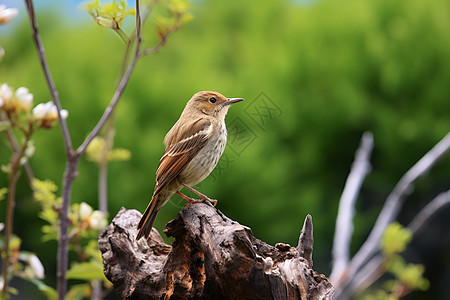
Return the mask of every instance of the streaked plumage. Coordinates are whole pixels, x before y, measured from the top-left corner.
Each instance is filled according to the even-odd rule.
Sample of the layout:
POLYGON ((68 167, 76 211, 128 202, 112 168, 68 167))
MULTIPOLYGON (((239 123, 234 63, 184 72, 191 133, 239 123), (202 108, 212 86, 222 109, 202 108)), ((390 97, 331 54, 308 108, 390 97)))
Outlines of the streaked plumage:
POLYGON ((179 193, 181 188, 185 187, 191 190, 201 197, 201 201, 215 202, 191 187, 201 182, 210 174, 217 164, 224 150, 226 143, 227 133, 224 119, 230 104, 242 101, 242 98, 228 99, 217 92, 203 91, 197 93, 189 100, 180 117, 165 137, 164 142, 166 148, 156 171, 156 184, 152 198, 137 227, 139 231, 137 237, 138 241, 143 236, 148 237, 158 212, 176 192, 190 203, 197 201, 179 193))

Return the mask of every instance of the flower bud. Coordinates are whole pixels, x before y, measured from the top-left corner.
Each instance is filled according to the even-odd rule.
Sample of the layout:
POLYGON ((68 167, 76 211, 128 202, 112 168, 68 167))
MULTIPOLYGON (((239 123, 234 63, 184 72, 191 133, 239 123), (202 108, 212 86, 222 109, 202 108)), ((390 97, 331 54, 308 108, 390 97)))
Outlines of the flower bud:
MULTIPOLYGON (((38 123, 40 127, 45 128, 52 128, 58 119, 58 114, 57 109, 53 102, 51 101, 50 101, 46 103, 41 103, 36 106, 32 111, 33 115, 33 117, 38 123)), ((63 109, 62 111, 61 109, 61 118, 66 119, 68 115, 68 111, 63 109)))

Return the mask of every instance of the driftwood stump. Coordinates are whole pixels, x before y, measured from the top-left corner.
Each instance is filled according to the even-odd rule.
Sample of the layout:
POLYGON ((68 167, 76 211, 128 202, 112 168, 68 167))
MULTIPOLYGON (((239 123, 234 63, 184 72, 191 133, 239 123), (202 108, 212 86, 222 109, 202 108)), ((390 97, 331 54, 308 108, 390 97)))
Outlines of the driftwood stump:
POLYGON ((269 245, 255 238, 252 234, 251 229, 230 219, 209 204, 202 203, 183 209, 176 218, 168 223, 164 231, 167 236, 174 237, 172 246, 165 244, 157 230, 153 228, 149 239, 135 240, 137 233, 136 227, 141 215, 138 211, 121 209, 111 223, 99 237, 99 246, 102 253, 105 275, 113 284, 118 295, 124 299, 331 299, 334 289, 332 285, 324 275, 319 274, 312 269, 312 257, 313 241, 311 216, 307 215, 299 240, 299 245, 295 248, 287 244, 269 245))

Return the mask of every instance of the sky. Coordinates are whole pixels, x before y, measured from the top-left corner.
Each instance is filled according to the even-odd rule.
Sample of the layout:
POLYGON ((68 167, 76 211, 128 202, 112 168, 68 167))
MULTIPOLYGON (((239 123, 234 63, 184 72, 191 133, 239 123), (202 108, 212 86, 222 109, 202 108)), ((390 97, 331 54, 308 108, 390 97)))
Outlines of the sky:
MULTIPOLYGON (((52 7, 57 6, 55 10, 63 12, 66 15, 70 15, 70 18, 65 18, 70 23, 76 23, 81 20, 85 20, 89 18, 88 14, 79 9, 78 6, 80 4, 88 1, 78 0, 65 0, 61 1, 53 0, 35 0, 34 3, 36 13, 38 17, 38 23, 39 21, 39 13, 40 11, 52 9, 52 7)), ((2 34, 7 34, 12 31, 14 27, 19 25, 24 19, 28 17, 26 8, 25 1, 19 0, 0 0, 0 5, 5 5, 7 9, 13 7, 19 9, 19 14, 9 23, 0 25, 0 41, 2 34)), ((105 2, 110 2, 108 1, 102 1, 105 2)))

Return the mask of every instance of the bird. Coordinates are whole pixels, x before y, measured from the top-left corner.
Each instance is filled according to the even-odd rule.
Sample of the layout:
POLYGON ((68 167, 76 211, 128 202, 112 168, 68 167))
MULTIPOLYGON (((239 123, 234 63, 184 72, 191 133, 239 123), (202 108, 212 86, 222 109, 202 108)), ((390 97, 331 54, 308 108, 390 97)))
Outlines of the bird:
POLYGON ((227 132, 225 122, 225 117, 231 104, 244 101, 244 98, 227 98, 218 92, 210 91, 200 91, 192 96, 186 105, 179 118, 164 138, 165 151, 162 156, 156 171, 156 182, 152 198, 140 220, 137 227, 138 232, 136 240, 149 236, 157 215, 160 210, 175 193, 188 201, 188 205, 201 202, 208 201, 215 206, 217 201, 206 196, 192 187, 205 179, 214 169, 222 155, 227 141, 227 132), (180 192, 183 187, 195 193, 201 199, 193 199, 180 192))

